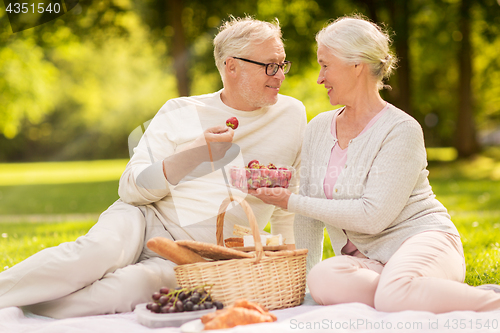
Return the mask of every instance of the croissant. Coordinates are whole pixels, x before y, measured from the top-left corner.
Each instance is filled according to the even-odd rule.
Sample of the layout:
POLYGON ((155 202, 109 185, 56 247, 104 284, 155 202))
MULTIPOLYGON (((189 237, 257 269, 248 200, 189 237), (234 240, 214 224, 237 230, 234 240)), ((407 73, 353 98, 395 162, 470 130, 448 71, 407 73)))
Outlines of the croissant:
POLYGON ((257 311, 262 314, 271 316, 274 320, 272 321, 276 321, 277 319, 275 315, 271 313, 265 308, 259 304, 254 302, 249 302, 248 300, 244 299, 240 299, 235 301, 233 307, 238 307, 245 308, 257 311))
POLYGON ((230 328, 234 327, 238 325, 244 325, 258 323, 269 322, 273 322, 277 319, 275 316, 268 313, 267 314, 263 314, 256 310, 246 308, 242 307, 234 307, 223 310, 214 316, 212 316, 212 319, 207 322, 202 317, 202 323, 206 322, 204 329, 209 330, 221 329, 230 328))

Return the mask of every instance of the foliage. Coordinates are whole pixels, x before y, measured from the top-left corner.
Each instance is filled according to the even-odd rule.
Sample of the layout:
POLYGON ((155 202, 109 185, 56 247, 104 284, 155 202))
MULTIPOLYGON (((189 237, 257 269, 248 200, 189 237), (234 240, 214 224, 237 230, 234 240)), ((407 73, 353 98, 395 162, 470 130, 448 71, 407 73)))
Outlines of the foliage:
POLYGON ((80 20, 75 20, 68 14, 52 22, 6 37, 0 45, 6 44, 5 48, 0 48, 0 73, 6 73, 0 77, 0 87, 7 87, 0 96, 0 133, 4 133, 4 138, 0 137, 0 160, 69 160, 78 156, 92 159, 128 156, 127 137, 134 128, 152 118, 165 101, 176 96, 174 79, 168 72, 168 61, 160 57, 163 45, 149 42, 149 34, 131 8, 113 9, 112 3, 103 4, 85 8, 80 20), (92 27, 97 19, 102 30, 92 27), (92 33, 91 37, 83 36, 84 32, 92 33))
MULTIPOLYGON (((57 86, 56 82, 59 72, 55 65, 45 59, 43 50, 37 46, 31 35, 24 39, 11 40, 6 47, 2 47, 2 41, 6 35, 4 31, 0 35, 0 132, 8 139, 14 138, 18 133, 20 125, 23 119, 28 119, 31 123, 38 124, 43 120, 43 116, 52 110, 58 98, 56 91, 57 86)), ((4 14, 0 10, 0 21, 4 14)))
MULTIPOLYGON (((393 38, 398 41, 403 33, 394 18, 403 1, 319 0, 260 0, 252 2, 240 2, 188 0, 181 2, 153 0, 140 1, 120 0, 90 0, 81 3, 70 12, 53 21, 15 34, 11 33, 4 11, 0 11, 0 161, 34 161, 121 158, 128 157, 127 137, 131 130, 151 118, 168 99, 178 96, 173 56, 175 28, 172 18, 172 3, 183 4, 180 15, 186 48, 183 56, 187 59, 191 93, 198 94, 216 91, 222 87, 212 56, 212 39, 219 25, 231 15, 238 16, 250 15, 261 20, 278 19, 282 27, 288 59, 294 63, 281 92, 302 99, 308 110, 308 118, 333 107, 329 105, 324 90, 315 83, 318 70, 316 62, 314 36, 328 21, 339 16, 358 12, 388 23, 388 28, 394 29, 393 38)), ((411 75, 412 115, 423 125, 428 146, 452 146, 456 125, 457 109, 458 51, 462 37, 458 23, 459 0, 414 0, 408 2, 409 52, 411 75)), ((474 1, 471 13, 474 75, 472 83, 475 100, 475 118, 480 130, 494 130, 500 121, 500 61, 497 56, 500 40, 499 35, 500 7, 495 0, 474 1)), ((384 97, 390 101, 398 101, 395 97, 401 90, 397 73, 390 82, 394 88, 392 92, 384 92, 384 97)))

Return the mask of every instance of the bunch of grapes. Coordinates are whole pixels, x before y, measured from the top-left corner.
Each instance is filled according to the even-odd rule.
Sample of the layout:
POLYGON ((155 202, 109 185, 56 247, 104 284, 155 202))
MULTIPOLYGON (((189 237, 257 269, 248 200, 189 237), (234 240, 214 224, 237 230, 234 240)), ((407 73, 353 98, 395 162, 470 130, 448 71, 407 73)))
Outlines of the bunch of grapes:
POLYGON ((147 304, 147 309, 156 313, 172 313, 188 311, 194 311, 208 309, 215 307, 218 309, 223 309, 223 303, 219 301, 214 301, 211 296, 211 287, 206 289, 207 286, 201 286, 193 288, 184 288, 178 287, 174 289, 170 289, 166 287, 162 287, 158 292, 153 293, 152 298, 153 301, 147 304))

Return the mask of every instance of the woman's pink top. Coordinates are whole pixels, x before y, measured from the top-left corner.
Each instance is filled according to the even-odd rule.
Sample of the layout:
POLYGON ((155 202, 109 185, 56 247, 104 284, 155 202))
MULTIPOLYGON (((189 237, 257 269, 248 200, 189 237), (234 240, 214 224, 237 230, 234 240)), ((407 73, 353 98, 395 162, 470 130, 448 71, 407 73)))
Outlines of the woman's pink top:
MULTIPOLYGON (((331 134, 336 140, 334 147, 332 149, 330 158, 326 174, 323 185, 325 194, 328 199, 333 199, 332 195, 335 184, 340 174, 346 163, 348 147, 341 149, 337 141, 336 126, 336 121, 338 114, 333 117, 331 128, 331 134)), ((365 257, 348 238, 347 244, 342 249, 342 254, 343 254, 361 257, 365 257)), ((375 115, 365 127, 359 135, 360 135, 367 131, 383 114, 388 108, 388 103, 382 110, 375 115)))

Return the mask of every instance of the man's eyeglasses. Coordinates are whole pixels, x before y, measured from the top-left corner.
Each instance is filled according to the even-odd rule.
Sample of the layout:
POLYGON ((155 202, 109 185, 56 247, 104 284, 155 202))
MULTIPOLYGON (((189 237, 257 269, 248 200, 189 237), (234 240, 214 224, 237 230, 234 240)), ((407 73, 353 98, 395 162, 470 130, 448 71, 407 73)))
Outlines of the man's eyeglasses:
POLYGON ((285 75, 289 72, 291 66, 291 62, 289 61, 284 61, 284 62, 280 64, 276 63, 263 63, 243 58, 237 57, 233 57, 233 58, 241 60, 247 62, 263 66, 265 66, 265 71, 268 76, 274 76, 277 72, 280 67, 285 75))

